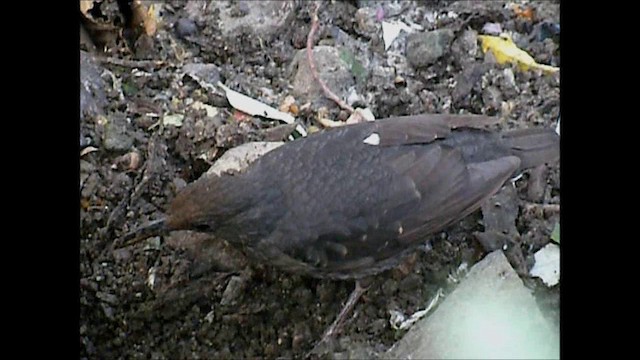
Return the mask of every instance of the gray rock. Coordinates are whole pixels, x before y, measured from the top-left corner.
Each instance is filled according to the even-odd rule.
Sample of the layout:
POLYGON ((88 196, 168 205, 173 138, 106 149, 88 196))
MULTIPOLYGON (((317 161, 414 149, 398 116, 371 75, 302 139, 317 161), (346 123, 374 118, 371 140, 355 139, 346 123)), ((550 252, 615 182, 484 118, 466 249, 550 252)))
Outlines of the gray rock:
POLYGON ((424 68, 434 63, 446 53, 454 37, 454 32, 449 29, 440 29, 432 31, 420 33, 413 33, 408 37, 407 48, 407 60, 414 68, 424 68))
POLYGON ((189 63, 191 64, 186 64, 182 67, 182 71, 186 74, 200 82, 202 82, 205 84, 210 85, 215 87, 220 79, 220 71, 218 66, 214 64, 194 63, 189 63))
POLYGON ((220 303, 222 305, 228 305, 234 303, 237 298, 239 297, 246 286, 246 280, 241 276, 234 276, 230 278, 230 279, 223 293, 220 303))
POLYGON ((93 57, 84 51, 80 51, 80 115, 82 120, 87 116, 91 117, 99 114, 103 114, 103 108, 107 105, 107 100, 104 91, 106 86, 101 76, 103 70, 93 59, 93 57))
POLYGON ((468 97, 476 85, 480 86, 480 81, 486 72, 491 68, 491 64, 481 63, 471 63, 460 73, 456 77, 456 85, 452 93, 452 99, 455 104, 461 106, 466 105, 469 101, 468 97))
POLYGON ((468 275, 462 282, 431 315, 418 321, 404 337, 382 357, 387 358, 419 359, 436 358, 442 359, 485 358, 528 358, 559 358, 559 329, 552 327, 545 319, 537 306, 534 298, 511 267, 500 250, 486 256, 484 260, 473 266, 468 275))
POLYGON ((453 58, 459 63, 463 65, 469 64, 474 62, 475 58, 478 53, 478 47, 477 32, 474 30, 466 30, 452 43, 451 48, 453 58))
POLYGON ((482 93, 483 102, 486 108, 495 111, 500 111, 503 99, 501 91, 495 86, 488 86, 482 93))
POLYGON ((243 0, 235 2, 227 2, 217 1, 211 2, 210 7, 214 7, 220 10, 220 21, 219 28, 222 32, 224 36, 232 36, 236 37, 240 31, 248 32, 251 35, 263 38, 267 38, 275 34, 279 27, 286 24, 285 20, 293 8, 292 2, 286 1, 250 1, 243 0))
POLYGON ((381 32, 381 22, 377 21, 376 15, 377 13, 377 9, 370 7, 362 7, 357 10, 355 14, 355 24, 354 29, 359 35, 363 35, 369 38, 373 37, 377 33, 381 32))
POLYGON ((177 35, 182 38, 193 35, 197 32, 197 27, 194 20, 187 18, 182 18, 175 22, 174 28, 177 35))

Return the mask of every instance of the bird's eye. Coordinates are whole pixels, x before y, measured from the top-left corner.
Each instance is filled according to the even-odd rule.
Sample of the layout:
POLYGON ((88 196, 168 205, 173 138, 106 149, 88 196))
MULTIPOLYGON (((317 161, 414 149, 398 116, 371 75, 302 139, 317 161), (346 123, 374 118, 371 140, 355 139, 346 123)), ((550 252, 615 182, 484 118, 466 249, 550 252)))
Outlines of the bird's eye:
POLYGON ((210 230, 210 226, 207 224, 199 224, 195 226, 195 230, 201 232, 205 232, 210 230))

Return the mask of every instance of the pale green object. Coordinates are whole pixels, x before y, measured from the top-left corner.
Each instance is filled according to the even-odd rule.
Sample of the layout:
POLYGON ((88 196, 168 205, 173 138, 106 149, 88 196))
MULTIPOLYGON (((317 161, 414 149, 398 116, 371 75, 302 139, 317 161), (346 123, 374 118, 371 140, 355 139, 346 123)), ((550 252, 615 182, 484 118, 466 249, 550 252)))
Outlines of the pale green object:
POLYGON ((182 114, 172 114, 170 115, 165 115, 163 118, 163 125, 168 126, 166 125, 170 125, 178 127, 182 126, 182 123, 184 119, 184 115, 182 114))
POLYGON ((356 79, 360 82, 364 81, 366 77, 366 71, 362 64, 360 63, 350 51, 346 50, 341 50, 339 54, 341 60, 348 64, 352 73, 356 79))
POLYGON ((551 240, 559 244, 560 244, 560 224, 558 223, 556 223, 551 235, 551 240))
POLYGON ((548 322, 543 315, 529 289, 527 289, 502 252, 496 251, 488 255, 480 262, 472 267, 467 276, 453 292, 447 295, 443 301, 431 315, 416 322, 400 341, 381 358, 393 359, 559 359, 559 328, 548 322))

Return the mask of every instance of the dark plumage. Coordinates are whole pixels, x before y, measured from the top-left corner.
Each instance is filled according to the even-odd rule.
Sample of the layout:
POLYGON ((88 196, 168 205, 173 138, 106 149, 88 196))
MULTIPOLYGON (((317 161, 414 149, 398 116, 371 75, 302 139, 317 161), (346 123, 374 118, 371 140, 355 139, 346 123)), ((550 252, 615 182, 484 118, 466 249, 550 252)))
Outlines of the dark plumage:
POLYGON ((478 209, 483 201, 495 193, 507 179, 524 169, 555 160, 559 157, 559 137, 552 129, 528 129, 497 133, 473 127, 491 119, 483 116, 421 115, 387 119, 336 128, 288 143, 264 155, 241 174, 203 178, 189 185, 175 197, 165 217, 124 237, 125 245, 159 232, 174 230, 193 230, 212 233, 242 248, 253 257, 284 270, 323 278, 356 279, 377 273, 397 265, 403 257, 422 243, 427 235, 440 231, 478 209))

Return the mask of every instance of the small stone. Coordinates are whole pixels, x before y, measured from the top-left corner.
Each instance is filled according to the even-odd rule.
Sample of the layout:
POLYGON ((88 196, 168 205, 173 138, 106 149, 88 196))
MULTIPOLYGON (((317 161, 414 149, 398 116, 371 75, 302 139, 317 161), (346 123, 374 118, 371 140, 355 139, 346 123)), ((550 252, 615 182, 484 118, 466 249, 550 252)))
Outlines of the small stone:
POLYGON ((117 305, 119 302, 117 296, 113 294, 102 292, 96 292, 96 297, 102 301, 111 305, 117 305))
POLYGON ((80 55, 80 115, 82 119, 104 113, 104 107, 108 104, 104 89, 106 88, 104 81, 101 77, 103 70, 101 66, 96 63, 91 55, 81 50, 80 55))
POLYGON ((497 87, 493 86, 488 86, 483 92, 483 102, 486 107, 491 110, 496 111, 500 111, 502 104, 501 106, 503 100, 501 91, 497 87))
POLYGON ((197 28, 195 22, 191 19, 187 18, 182 18, 175 22, 174 26, 177 36, 183 38, 196 34, 197 28))
POLYGON ((376 20, 376 9, 369 7, 362 7, 357 10, 354 15, 355 19, 355 23, 354 30, 360 35, 371 37, 378 32, 381 27, 381 23, 376 20))
POLYGON ((220 302, 221 305, 228 305, 234 303, 246 286, 246 282, 244 278, 240 276, 233 276, 229 281, 223 293, 222 298, 220 302))
POLYGON ((128 128, 126 120, 123 116, 113 116, 105 126, 105 131, 103 135, 103 145, 106 150, 111 151, 123 152, 129 150, 133 144, 133 137, 131 136, 131 132, 128 128))
POLYGON ((398 282, 392 279, 387 279, 383 284, 381 288, 383 293, 387 296, 391 296, 394 295, 398 288, 398 282))
POLYGON ((433 64, 447 52, 450 44, 454 37, 454 32, 449 29, 441 29, 422 33, 414 33, 409 35, 407 45, 407 60, 414 68, 423 68, 433 64))

